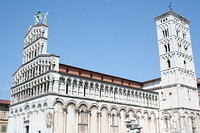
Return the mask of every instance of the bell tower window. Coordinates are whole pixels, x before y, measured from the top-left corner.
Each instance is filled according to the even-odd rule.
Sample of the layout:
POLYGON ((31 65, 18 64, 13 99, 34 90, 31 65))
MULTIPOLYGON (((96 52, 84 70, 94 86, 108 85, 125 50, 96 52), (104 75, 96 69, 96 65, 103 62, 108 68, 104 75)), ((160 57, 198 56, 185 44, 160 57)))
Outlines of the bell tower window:
POLYGON ((168 52, 170 52, 170 44, 168 42, 168 52))
POLYGON ((183 39, 187 38, 186 37, 186 33, 183 33, 183 39))
POLYGON ((179 32, 180 32, 177 28, 176 33, 179 38, 179 32))
POLYGON ((166 32, 167 38, 169 35, 169 29, 167 27, 166 32))
POLYGON ((164 45, 165 49, 166 54, 168 52, 170 52, 170 44, 169 43, 166 45, 164 45))
POLYGON ((168 68, 171 68, 171 65, 170 60, 167 60, 168 68))
POLYGON ((164 45, 166 53, 167 51, 168 53, 167 47, 168 46, 164 45))
POLYGON ((169 28, 165 29, 162 31, 163 35, 164 38, 169 36, 169 29, 167 29, 169 28))
POLYGON ((184 59, 184 67, 186 70, 186 61, 184 59))

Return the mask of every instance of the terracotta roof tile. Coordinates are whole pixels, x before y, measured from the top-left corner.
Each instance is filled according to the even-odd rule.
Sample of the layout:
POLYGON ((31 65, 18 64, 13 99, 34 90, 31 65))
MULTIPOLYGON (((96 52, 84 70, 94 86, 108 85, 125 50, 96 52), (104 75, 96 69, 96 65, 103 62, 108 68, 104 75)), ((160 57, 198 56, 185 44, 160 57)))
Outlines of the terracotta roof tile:
POLYGON ((0 104, 8 104, 9 105, 10 104, 10 100, 1 100, 0 98, 0 104))
POLYGON ((197 79, 197 84, 200 84, 200 78, 197 79))
POLYGON ((97 80, 98 80, 111 83, 120 85, 125 86, 141 89, 142 89, 142 82, 140 82, 119 77, 110 75, 97 72, 93 71, 80 68, 76 67, 63 64, 59 64, 59 72, 68 73, 66 74, 74 75, 78 76, 92 79, 97 80))

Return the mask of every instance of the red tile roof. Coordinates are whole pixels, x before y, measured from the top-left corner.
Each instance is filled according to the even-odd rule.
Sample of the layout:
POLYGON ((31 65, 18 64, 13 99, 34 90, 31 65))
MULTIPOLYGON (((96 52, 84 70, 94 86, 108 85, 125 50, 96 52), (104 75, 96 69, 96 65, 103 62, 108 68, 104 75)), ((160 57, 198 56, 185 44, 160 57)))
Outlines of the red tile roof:
POLYGON ((200 84, 200 78, 197 79, 197 84, 200 84))
POLYGON ((78 76, 92 79, 97 80, 98 80, 111 83, 120 85, 125 86, 141 89, 142 89, 142 83, 140 82, 127 79, 118 77, 117 76, 113 76, 106 74, 101 73, 88 70, 76 67, 63 64, 59 64, 59 72, 68 73, 66 74, 74 75, 78 76))
POLYGON ((10 100, 0 100, 0 104, 8 104, 9 105, 10 104, 10 100))
POLYGON ((161 78, 158 78, 154 79, 142 82, 143 84, 146 83, 158 81, 161 81, 161 78))
MULTIPOLYGON (((124 86, 127 86, 135 88, 142 89, 143 85, 143 84, 151 82, 160 81, 161 79, 162 78, 158 78, 142 82, 135 81, 123 78, 122 78, 115 76, 110 75, 97 72, 76 67, 68 65, 62 64, 60 62, 59 67, 59 72, 66 73, 72 75, 74 75, 87 78, 98 80, 102 81, 116 84, 124 86)), ((197 79, 197 84, 200 84, 200 78, 197 79)))

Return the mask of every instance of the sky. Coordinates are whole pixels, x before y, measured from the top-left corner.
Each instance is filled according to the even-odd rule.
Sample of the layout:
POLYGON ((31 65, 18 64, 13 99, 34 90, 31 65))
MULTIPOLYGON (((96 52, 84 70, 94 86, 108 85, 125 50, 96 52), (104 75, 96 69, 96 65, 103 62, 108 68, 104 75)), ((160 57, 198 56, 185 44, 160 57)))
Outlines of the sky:
MULTIPOLYGON (((137 81, 145 81, 160 77, 159 59, 156 30, 154 18, 168 11, 170 0, 0 0, 0 7, 0 63, 0 99, 10 99, 10 88, 12 85, 12 75, 22 64, 22 58, 23 40, 29 26, 34 23, 34 19, 33 15, 38 11, 50 13, 47 15, 48 20, 49 31, 48 44, 48 53, 59 55, 61 63, 103 73, 121 77, 137 81)), ((173 9, 175 12, 192 21, 190 25, 191 31, 192 43, 197 77, 200 77, 200 35, 200 7, 200 0, 171 0, 173 9)))

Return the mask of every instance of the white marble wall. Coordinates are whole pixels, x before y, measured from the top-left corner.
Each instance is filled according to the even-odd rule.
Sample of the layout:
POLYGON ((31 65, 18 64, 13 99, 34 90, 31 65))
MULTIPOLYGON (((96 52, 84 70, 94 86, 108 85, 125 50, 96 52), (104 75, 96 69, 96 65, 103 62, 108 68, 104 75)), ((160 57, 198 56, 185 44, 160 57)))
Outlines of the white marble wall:
POLYGON ((196 133, 200 133, 200 114, 198 110, 179 109, 172 109, 174 110, 162 111, 160 113, 160 124, 159 129, 160 127, 160 132, 165 133, 196 133))
POLYGON ((19 104, 12 106, 10 111, 9 120, 9 124, 8 133, 25 133, 26 129, 26 126, 29 126, 29 133, 33 133, 41 131, 47 133, 86 133, 121 133, 127 131, 124 121, 127 119, 135 117, 140 121, 141 126, 143 126, 142 133, 158 133, 158 109, 154 108, 139 107, 137 106, 120 104, 113 102, 100 101, 84 99, 61 96, 52 95, 39 98, 19 104), (48 117, 48 113, 52 115, 52 117, 48 117), (48 123, 50 123, 48 127, 48 123))

